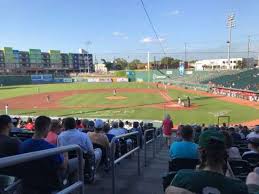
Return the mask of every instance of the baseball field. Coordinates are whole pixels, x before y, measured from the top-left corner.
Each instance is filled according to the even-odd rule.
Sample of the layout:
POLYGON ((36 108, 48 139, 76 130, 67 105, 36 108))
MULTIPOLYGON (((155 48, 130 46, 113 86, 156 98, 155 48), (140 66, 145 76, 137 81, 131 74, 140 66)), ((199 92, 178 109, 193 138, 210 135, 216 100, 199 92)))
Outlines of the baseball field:
POLYGON ((207 123, 205 124, 217 123, 218 116, 231 116, 231 123, 259 124, 259 103, 255 103, 235 98, 218 96, 203 92, 169 86, 165 87, 161 84, 157 89, 156 85, 141 83, 68 83, 66 84, 27 85, 4 87, 0 87, 0 114, 5 113, 5 107, 8 103, 8 113, 14 115, 43 115, 63 117, 70 116, 85 118, 104 118, 127 119, 150 120, 161 120, 165 113, 169 113, 172 117, 176 124, 185 123, 207 123), (191 107, 185 107, 178 104, 178 96, 184 103, 189 95, 191 102, 191 107))

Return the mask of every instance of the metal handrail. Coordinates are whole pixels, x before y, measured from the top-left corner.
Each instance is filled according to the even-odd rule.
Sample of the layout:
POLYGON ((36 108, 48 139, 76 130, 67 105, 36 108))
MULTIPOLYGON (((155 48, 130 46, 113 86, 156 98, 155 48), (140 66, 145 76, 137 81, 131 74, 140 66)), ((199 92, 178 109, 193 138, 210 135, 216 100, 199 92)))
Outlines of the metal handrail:
POLYGON ((0 163, 0 168, 3 168, 15 165, 22 163, 36 160, 40 159, 54 155, 61 153, 72 151, 76 150, 78 158, 78 181, 61 191, 56 194, 67 194, 74 190, 80 189, 80 194, 84 194, 84 186, 83 165, 83 154, 81 148, 77 145, 68 145, 70 146, 66 146, 55 148, 39 151, 21 154, 18 155, 1 158, 0 163))
MULTIPOLYGON (((157 128, 156 131, 156 139, 159 139, 159 149, 161 149, 163 145, 163 134, 162 136, 163 132, 162 134, 162 128, 157 128), (161 134, 157 135, 159 131, 161 132, 159 133, 161 134)), ((158 152, 160 150, 157 149, 156 151, 158 152)))
POLYGON ((146 168, 147 164, 146 162, 147 154, 147 145, 153 142, 153 159, 155 156, 155 148, 156 150, 155 146, 156 142, 155 141, 155 128, 151 129, 149 129, 144 131, 144 164, 146 168), (148 132, 153 132, 153 138, 151 140, 147 141, 146 142, 147 133, 150 133, 148 132))
POLYGON ((112 173, 112 193, 115 194, 116 194, 116 190, 115 181, 116 183, 115 176, 115 170, 116 164, 128 156, 132 154, 137 151, 138 151, 138 163, 137 161, 138 167, 138 175, 140 175, 140 141, 139 132, 135 131, 137 132, 133 132, 117 136, 112 139, 111 144, 111 155, 112 173), (115 160, 115 156, 116 140, 126 137, 133 136, 131 135, 135 135, 137 138, 137 147, 132 150, 121 156, 115 160))

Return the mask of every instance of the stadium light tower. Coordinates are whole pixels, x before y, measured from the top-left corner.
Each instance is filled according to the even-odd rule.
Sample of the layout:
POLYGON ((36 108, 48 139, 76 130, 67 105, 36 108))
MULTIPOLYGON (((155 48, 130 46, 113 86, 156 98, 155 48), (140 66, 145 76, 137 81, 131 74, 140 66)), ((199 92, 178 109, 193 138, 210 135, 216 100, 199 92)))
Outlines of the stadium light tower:
POLYGON ((231 50, 232 36, 232 28, 236 27, 235 26, 235 15, 234 13, 230 15, 229 14, 227 21, 227 27, 229 30, 229 40, 227 41, 228 47, 228 66, 230 69, 230 56, 231 58, 230 54, 231 50))

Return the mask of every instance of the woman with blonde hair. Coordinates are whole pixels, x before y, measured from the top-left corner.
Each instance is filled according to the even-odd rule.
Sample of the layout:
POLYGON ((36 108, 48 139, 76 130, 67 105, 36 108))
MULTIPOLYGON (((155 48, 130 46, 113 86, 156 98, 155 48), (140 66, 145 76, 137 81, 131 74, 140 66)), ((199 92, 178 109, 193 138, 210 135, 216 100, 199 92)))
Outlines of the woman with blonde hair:
POLYGON ((171 139, 172 133, 173 123, 169 114, 166 114, 162 124, 163 136, 166 137, 167 144, 169 147, 171 143, 171 139))

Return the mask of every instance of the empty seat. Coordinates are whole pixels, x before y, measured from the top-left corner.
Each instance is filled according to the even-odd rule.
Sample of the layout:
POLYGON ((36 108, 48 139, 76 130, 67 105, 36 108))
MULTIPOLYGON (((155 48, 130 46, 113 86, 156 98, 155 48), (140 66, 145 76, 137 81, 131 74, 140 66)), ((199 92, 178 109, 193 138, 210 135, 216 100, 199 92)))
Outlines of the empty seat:
POLYGON ((244 181, 245 181, 246 178, 248 174, 252 171, 252 167, 249 163, 249 162, 245 160, 240 160, 237 159, 233 160, 229 160, 229 163, 232 170, 235 176, 236 177, 244 181))

